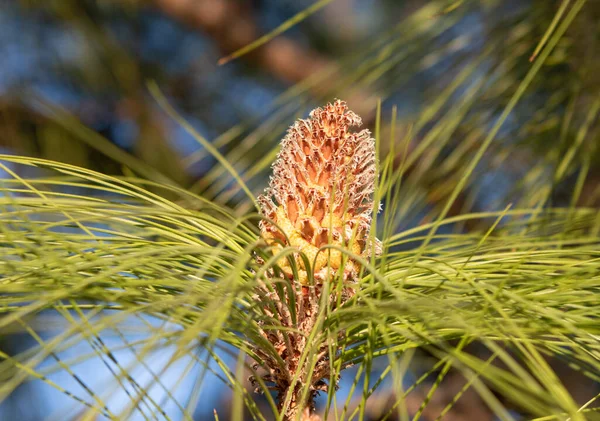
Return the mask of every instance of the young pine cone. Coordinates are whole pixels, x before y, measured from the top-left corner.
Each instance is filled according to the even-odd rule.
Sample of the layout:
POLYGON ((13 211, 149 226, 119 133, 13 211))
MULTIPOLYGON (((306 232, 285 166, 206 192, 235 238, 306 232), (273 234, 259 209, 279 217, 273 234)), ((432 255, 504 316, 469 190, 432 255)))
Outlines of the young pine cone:
MULTIPOLYGON (((368 256, 374 246, 377 254, 382 247, 377 239, 373 245, 369 238, 375 183, 377 178, 374 140, 367 129, 354 134, 349 128, 361 125, 361 118, 348 109, 345 102, 337 100, 333 103, 311 111, 309 119, 297 121, 289 130, 282 142, 281 150, 274 164, 269 187, 259 199, 262 215, 275 222, 277 226, 266 220, 261 221, 260 228, 263 236, 273 248, 273 254, 278 253, 284 247, 291 246, 305 254, 313 267, 307 269, 297 253, 294 258, 299 272, 298 282, 305 286, 308 282, 308 271, 312 271, 317 282, 323 282, 338 271, 342 265, 344 280, 351 281, 356 278, 358 270, 357 263, 349 257, 343 265, 343 253, 336 249, 319 249, 327 245, 336 245, 362 256, 368 256)), ((289 261, 284 258, 277 263, 287 276, 292 277, 292 271, 289 261)))

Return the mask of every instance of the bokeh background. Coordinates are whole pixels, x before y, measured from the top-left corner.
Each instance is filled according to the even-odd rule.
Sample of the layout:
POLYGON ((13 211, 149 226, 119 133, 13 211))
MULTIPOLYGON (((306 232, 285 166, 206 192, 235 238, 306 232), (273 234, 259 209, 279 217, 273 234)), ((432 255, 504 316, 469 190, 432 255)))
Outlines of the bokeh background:
MULTIPOLYGON (((287 127, 314 107, 336 98, 345 99, 369 128, 375 129, 377 102, 381 101, 381 134, 390 136, 390 116, 396 115, 395 141, 417 127, 411 147, 418 148, 435 127, 435 116, 450 112, 460 104, 477 104, 458 117, 454 128, 444 127, 451 139, 439 156, 456 156, 464 162, 479 140, 493 124, 535 60, 535 50, 560 9, 569 10, 575 2, 548 0, 463 1, 407 0, 335 0, 331 1, 279 0, 0 0, 0 152, 44 157, 115 175, 138 175, 156 182, 180 186, 243 212, 249 208, 244 196, 200 139, 212 143, 257 193, 266 185, 269 164, 287 127), (241 57, 230 60, 226 57, 292 19, 299 20, 286 31, 241 57), (170 117, 157 98, 158 90, 189 127, 170 117), (440 97, 448 99, 440 108, 435 105, 440 97), (457 154, 457 144, 465 150, 457 154)), ((574 188, 578 187, 577 204, 596 207, 600 197, 599 132, 597 120, 600 85, 600 1, 588 0, 500 132, 465 194, 459 198, 452 212, 503 208, 507 202, 522 199, 525 191, 535 196, 537 183, 552 181, 551 204, 569 206, 574 188)), ((0 420, 76 419, 77 407, 68 395, 45 382, 27 382, 0 405, 0 420)), ((77 367, 77 376, 66 372, 52 374, 52 380, 68 391, 86 384, 115 389, 114 407, 127 404, 127 388, 113 382, 111 361, 97 359, 77 367)), ((428 211, 443 204, 448 185, 456 182, 457 173, 443 171, 419 176, 422 207, 404 210, 398 227, 411 227, 427 218, 428 211)), ((195 416, 199 420, 212 419, 213 407, 226 419, 230 392, 209 371, 195 416)), ((180 361, 160 374, 164 385, 179 401, 185 402, 200 370, 180 361)), ((163 353, 148 355, 148 367, 138 367, 133 375, 140 384, 152 378, 152 370, 167 364, 171 354, 168 346, 163 353)), ((26 348, 31 339, 23 335, 3 335, 0 348, 12 355, 26 348)), ((458 405, 452 419, 486 419, 467 398, 463 413, 458 405)), ((96 346, 114 348, 136 338, 136 322, 131 322, 131 335, 96 346)), ((574 377, 573 390, 580 387, 582 400, 597 387, 574 377)), ((73 346, 72 357, 95 349, 88 342, 73 346)), ((164 407, 171 419, 181 419, 180 409, 170 403, 164 407)), ((115 352, 122 367, 135 360, 130 354, 115 352)), ((377 405, 387 405, 384 387, 371 416, 377 420, 377 405)), ((151 389, 159 400, 168 390, 151 389)), ((349 383, 342 381, 340 394, 348 393, 349 383)), ((161 329, 177 329, 147 319, 161 329)), ((222 354, 233 365, 236 355, 222 354)), ((50 314, 42 323, 53 323, 50 314)))

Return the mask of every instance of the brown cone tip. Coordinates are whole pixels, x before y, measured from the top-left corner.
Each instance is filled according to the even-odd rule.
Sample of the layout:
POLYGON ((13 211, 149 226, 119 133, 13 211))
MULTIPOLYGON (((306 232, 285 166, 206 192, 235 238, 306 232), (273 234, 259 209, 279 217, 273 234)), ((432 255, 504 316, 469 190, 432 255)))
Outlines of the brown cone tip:
MULTIPOLYGON (((280 229, 270 222, 263 220, 260 225, 262 235, 273 247, 273 252, 277 253, 283 246, 293 246, 306 255, 311 263, 317 258, 312 269, 316 280, 324 281, 330 272, 336 273, 342 264, 342 253, 334 248, 319 252, 319 248, 329 244, 343 247, 358 255, 369 256, 372 247, 369 236, 373 206, 373 194, 377 177, 376 168, 375 143, 368 129, 353 133, 350 128, 361 125, 360 117, 348 109, 345 101, 338 100, 312 111, 309 118, 299 120, 291 126, 282 142, 281 150, 274 164, 269 187, 258 199, 263 215, 276 223, 280 229)), ((344 279, 349 280, 356 276, 356 263, 349 259, 344 266, 344 279)), ((306 269, 300 258, 296 258, 298 266, 301 270, 299 282, 303 284, 307 282, 306 269)), ((288 260, 283 259, 278 264, 290 277, 292 273, 288 260)), ((376 253, 380 252, 380 242, 376 240, 375 245, 376 253)))

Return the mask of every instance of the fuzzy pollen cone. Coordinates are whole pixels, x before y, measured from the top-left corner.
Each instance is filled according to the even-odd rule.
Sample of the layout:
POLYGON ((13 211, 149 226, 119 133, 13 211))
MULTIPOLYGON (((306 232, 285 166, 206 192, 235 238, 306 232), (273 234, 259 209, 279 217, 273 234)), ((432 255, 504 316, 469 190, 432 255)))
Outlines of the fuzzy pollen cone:
MULTIPOLYGON (((304 285, 308 283, 308 271, 311 270, 316 281, 322 282, 336 274, 343 265, 344 280, 355 280, 358 270, 357 263, 337 249, 321 249, 328 245, 335 245, 362 256, 369 256, 373 247, 378 254, 382 246, 377 239, 373 245, 369 237, 373 207, 373 195, 377 178, 376 169, 375 143, 368 129, 354 133, 349 128, 362 125, 360 117, 348 109, 344 101, 338 100, 312 111, 309 119, 296 121, 282 141, 281 150, 274 164, 269 186, 259 198, 262 215, 275 222, 277 226, 266 220, 261 221, 260 228, 263 236, 276 253, 290 246, 305 254, 313 267, 307 269, 299 255, 294 255, 299 274, 297 281, 304 285)), ((292 269, 287 259, 281 259, 278 264, 288 277, 292 277, 292 269)))

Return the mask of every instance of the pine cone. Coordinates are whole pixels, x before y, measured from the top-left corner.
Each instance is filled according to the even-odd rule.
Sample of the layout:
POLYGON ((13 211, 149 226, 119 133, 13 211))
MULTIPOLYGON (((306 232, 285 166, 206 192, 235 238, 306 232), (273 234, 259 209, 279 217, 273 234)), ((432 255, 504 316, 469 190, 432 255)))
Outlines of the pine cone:
MULTIPOLYGON (((308 271, 312 270, 316 282, 323 282, 338 271, 343 263, 343 253, 335 249, 319 250, 325 245, 335 245, 346 249, 357 255, 368 256, 373 246, 369 238, 373 205, 373 194, 377 177, 376 170, 375 143, 367 129, 354 134, 349 128, 361 125, 361 118, 348 109, 345 102, 337 100, 332 104, 311 111, 309 119, 297 121, 289 130, 282 142, 282 148, 274 164, 269 187, 259 199, 262 215, 278 224, 277 226, 264 219, 260 224, 262 235, 273 248, 273 254, 290 245, 305 254, 313 267, 307 269, 297 253, 295 259, 299 273, 297 281, 304 285, 308 283, 308 271)), ((356 262, 349 258, 343 266, 343 278, 348 281, 355 280, 358 270, 356 262)), ((281 259, 278 264, 287 276, 292 277, 291 265, 287 259, 281 259)), ((378 254, 381 248, 380 242, 375 240, 374 248, 378 254)))

